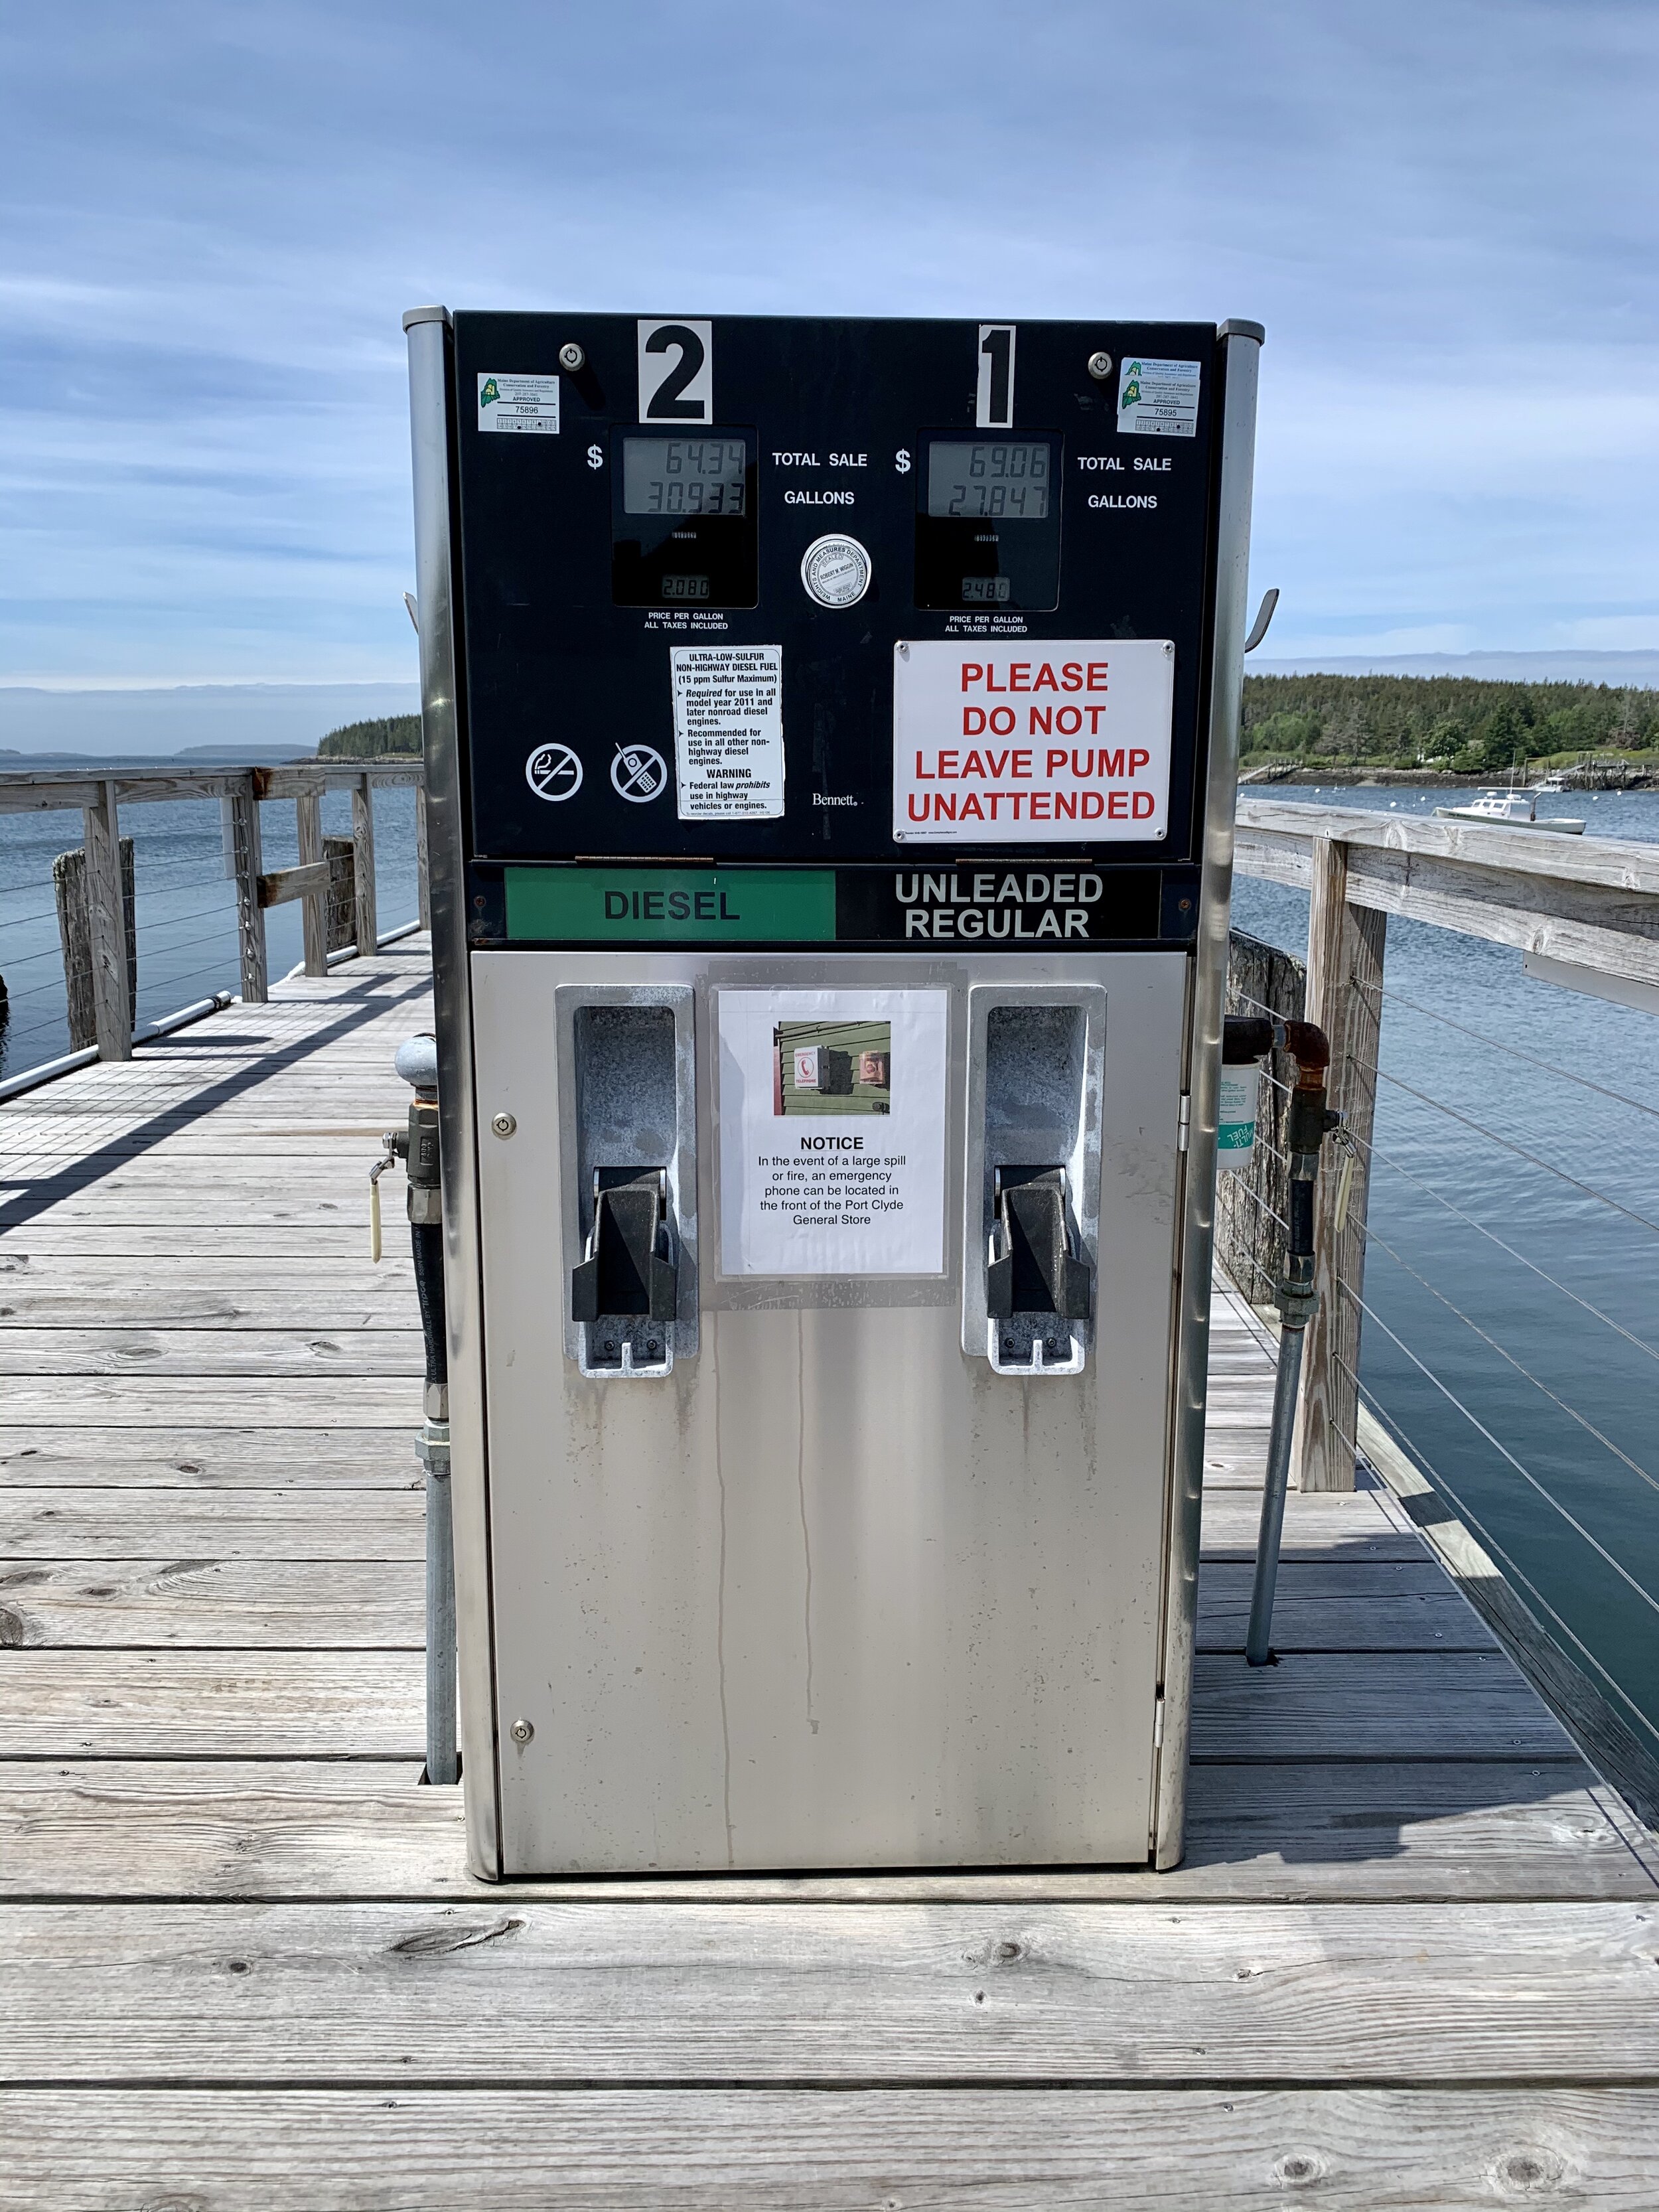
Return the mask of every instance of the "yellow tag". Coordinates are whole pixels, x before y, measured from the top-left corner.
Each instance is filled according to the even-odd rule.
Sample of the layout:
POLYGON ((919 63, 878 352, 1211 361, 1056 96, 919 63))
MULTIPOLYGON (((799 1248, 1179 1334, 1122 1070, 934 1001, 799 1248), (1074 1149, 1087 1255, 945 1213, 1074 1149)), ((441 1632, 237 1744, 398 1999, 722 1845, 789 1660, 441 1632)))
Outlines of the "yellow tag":
POLYGON ((370 1186, 370 1255, 372 1263, 380 1263, 382 1255, 381 1211, 378 1177, 372 1177, 370 1186))

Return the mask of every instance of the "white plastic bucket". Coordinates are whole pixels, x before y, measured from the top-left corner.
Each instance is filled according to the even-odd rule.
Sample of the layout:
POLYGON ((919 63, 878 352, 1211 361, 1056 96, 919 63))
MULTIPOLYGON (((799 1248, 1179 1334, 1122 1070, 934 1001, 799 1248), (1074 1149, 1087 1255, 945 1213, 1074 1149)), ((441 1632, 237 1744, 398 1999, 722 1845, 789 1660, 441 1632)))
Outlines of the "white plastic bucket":
POLYGON ((1247 1172, 1253 1162, 1261 1070, 1257 1062, 1241 1065, 1224 1065, 1221 1071, 1218 1138, 1218 1166, 1236 1172, 1247 1172))

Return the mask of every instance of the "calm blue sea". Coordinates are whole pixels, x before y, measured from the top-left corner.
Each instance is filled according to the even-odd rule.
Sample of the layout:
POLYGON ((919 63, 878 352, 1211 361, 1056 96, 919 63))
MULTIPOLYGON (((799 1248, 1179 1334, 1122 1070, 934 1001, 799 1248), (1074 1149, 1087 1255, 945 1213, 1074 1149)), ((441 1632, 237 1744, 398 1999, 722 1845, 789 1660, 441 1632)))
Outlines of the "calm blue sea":
MULTIPOLYGON (((1659 1018, 1527 978, 1519 952, 1393 918, 1389 919, 1367 1270, 1361 1372, 1364 1388, 1466 1520, 1479 1527, 1536 1613, 1641 1736, 1659 1730, 1659 1018)), ((1584 816, 1589 836, 1659 839, 1659 794, 1577 793, 1540 800, 1540 811, 1584 816)), ((1233 909, 1237 926, 1299 954, 1306 951, 1306 896, 1240 878, 1233 909)), ((1445 793, 1279 787, 1262 796, 1422 814, 1447 801, 1445 793)))
MULTIPOLYGON (((1372 1400, 1521 1585, 1543 1622, 1602 1684, 1614 1709, 1659 1730, 1659 1019, 1527 979, 1517 952, 1399 921, 1389 921, 1374 1173, 1362 1376, 1372 1400)), ((216 988, 238 988, 233 886, 222 878, 217 802, 131 806, 123 817, 137 844, 140 1020, 156 1018, 216 988)), ((0 816, 0 964, 11 997, 0 1073, 35 1065, 68 1048, 50 861, 81 839, 79 815, 0 816)), ((412 793, 376 793, 377 884, 383 929, 416 914, 412 793)), ((1235 896, 1238 926, 1296 951, 1305 948, 1306 898, 1243 878, 1235 896)), ((1659 794, 1573 793, 1542 805, 1589 816, 1592 835, 1659 839, 1659 794)), ((1437 793, 1275 787, 1272 797, 1431 812, 1437 793)), ((272 975, 300 961, 300 908, 293 904, 269 915, 272 975)), ((295 862, 293 805, 264 808, 267 866, 295 862)), ((328 830, 349 830, 349 799, 336 793, 324 802, 328 830)))

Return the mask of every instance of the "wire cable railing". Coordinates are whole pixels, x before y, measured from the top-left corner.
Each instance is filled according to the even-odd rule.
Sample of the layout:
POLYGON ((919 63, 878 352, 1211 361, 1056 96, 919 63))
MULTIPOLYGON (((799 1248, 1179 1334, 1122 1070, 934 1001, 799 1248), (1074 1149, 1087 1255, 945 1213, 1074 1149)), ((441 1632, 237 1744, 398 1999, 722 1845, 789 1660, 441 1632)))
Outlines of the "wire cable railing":
POLYGON ((1496 1436, 1351 1285, 1342 1285, 1347 1297, 1473 1428, 1590 1547, 1651 1611, 1659 1615, 1659 1600, 1645 1589, 1599 1540, 1496 1436))
POLYGON ((56 922, 58 918, 57 908, 53 907, 21 915, 0 914, 0 927, 8 929, 48 922, 56 922))
POLYGON ((1356 1140, 1371 1158, 1409 1183, 1609 1330, 1649 1358, 1659 1362, 1659 1348, 1637 1335, 1527 1256, 1517 1249, 1417 1176, 1371 1140, 1360 1138, 1356 1140))
POLYGON ((1355 1376, 1354 1379, 1359 1396, 1377 1421, 1389 1431, 1410 1462, 1417 1467, 1436 1493, 1449 1499, 1462 1519, 1513 1581, 1519 1583, 1573 1645, 1615 1698, 1647 1734, 1659 1742, 1659 1729, 1617 1680, 1598 1656, 1559 1612, 1464 1496, 1399 1425, 1372 1389, 1355 1376))
MULTIPOLYGON (((1282 1021, 1316 1011, 1332 1042, 1331 1096, 1354 1142, 1346 1225, 1337 1225, 1334 1172, 1322 1173, 1315 1255, 1322 1308, 1307 1341, 1320 1384, 1304 1401, 1291 1468, 1314 1487, 1341 1487, 1368 1442, 1384 1485, 1407 1494, 1418 1486, 1383 1440, 1389 1437, 1486 1550, 1583 1687, 1575 1705, 1544 1657, 1534 1679, 1608 1772, 1651 1797, 1656 1768, 1638 1746, 1659 1743, 1659 1517, 1653 1362, 1659 1361, 1659 1277, 1632 1230, 1659 1232, 1659 1185, 1640 1136, 1659 1116, 1644 1066, 1651 1026, 1604 977, 1649 975, 1659 918, 1659 869, 1633 851, 1613 879, 1592 843, 1515 839, 1516 864, 1423 848, 1398 879, 1370 866, 1369 835, 1314 808, 1259 802, 1253 827, 1269 833, 1244 872, 1314 896, 1305 961, 1281 951, 1280 909, 1264 905, 1265 933, 1236 940, 1226 1007, 1282 1021), (1521 978, 1519 944, 1559 952, 1586 997, 1543 991, 1521 978)), ((1294 1073, 1273 1056, 1262 1066, 1254 1151, 1216 1202, 1218 1249, 1249 1303, 1273 1298, 1281 1267, 1285 1116, 1294 1073)))
POLYGON ((1634 1459, 1578 1410, 1571 1406, 1518 1358, 1407 1261, 1369 1224, 1361 1224, 1360 1231, 1369 1246, 1376 1245, 1487 1346, 1650 1486, 1659 1492, 1659 1479, 1634 1459))
POLYGON ((1446 1115, 1571 1188, 1598 1204, 1659 1235, 1659 1223, 1588 1185, 1504 1136, 1488 1128, 1459 1109, 1434 1098, 1379 1066, 1376 1072, 1379 1079, 1403 1091, 1434 1110, 1446 1115))
POLYGON ((1357 987, 1376 994, 1389 1003, 1404 1006, 1492 1048, 1511 1056, 1564 1081, 1570 1083, 1659 1121, 1659 1109, 1599 1084, 1575 1072, 1540 1059, 1505 1042, 1488 1036, 1437 1010, 1409 999, 1392 987, 1366 983, 1356 978, 1357 987))

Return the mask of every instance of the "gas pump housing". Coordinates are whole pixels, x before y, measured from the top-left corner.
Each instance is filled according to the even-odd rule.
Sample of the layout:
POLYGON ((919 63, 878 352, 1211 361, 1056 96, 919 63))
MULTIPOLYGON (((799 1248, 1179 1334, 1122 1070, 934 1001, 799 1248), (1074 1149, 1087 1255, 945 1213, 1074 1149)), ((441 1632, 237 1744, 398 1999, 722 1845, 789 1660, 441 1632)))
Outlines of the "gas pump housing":
POLYGON ((471 1864, 480 1875, 1172 1863, 1180 1858, 1193 1642, 1213 1180, 1259 326, 457 313, 407 315, 442 1145, 462 1748, 471 1864))

